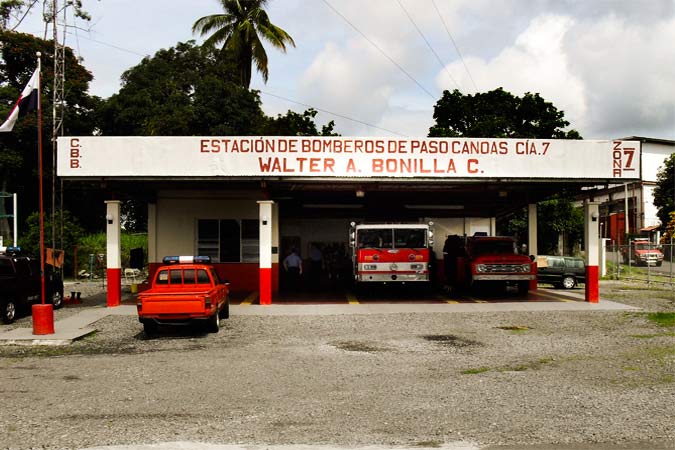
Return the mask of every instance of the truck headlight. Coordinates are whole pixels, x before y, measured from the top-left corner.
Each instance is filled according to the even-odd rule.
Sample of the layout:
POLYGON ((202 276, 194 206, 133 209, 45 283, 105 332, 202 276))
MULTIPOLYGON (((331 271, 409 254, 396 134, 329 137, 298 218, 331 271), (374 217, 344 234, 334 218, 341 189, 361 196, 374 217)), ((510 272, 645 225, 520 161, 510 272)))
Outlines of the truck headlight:
POLYGON ((483 264, 477 264, 475 267, 476 272, 479 273, 486 272, 487 269, 485 265, 483 264))
POLYGON ((377 268, 377 266, 373 264, 366 264, 363 266, 364 270, 376 270, 377 268))
POLYGON ((530 265, 528 264, 522 264, 521 267, 520 271, 525 273, 530 272, 530 265))
POLYGON ((411 270, 422 270, 423 268, 423 264, 411 264, 410 266, 411 270))

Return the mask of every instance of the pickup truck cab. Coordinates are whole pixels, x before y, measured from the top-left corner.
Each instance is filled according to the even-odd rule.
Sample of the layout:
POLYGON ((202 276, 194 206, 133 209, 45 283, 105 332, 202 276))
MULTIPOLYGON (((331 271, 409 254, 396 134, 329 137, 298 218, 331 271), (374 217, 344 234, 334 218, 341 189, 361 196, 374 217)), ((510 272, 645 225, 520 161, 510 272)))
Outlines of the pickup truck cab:
POLYGON ((229 317, 229 283, 221 281, 208 256, 170 256, 163 259, 164 265, 159 267, 154 276, 151 288, 139 294, 137 304, 138 320, 143 324, 146 335, 152 335, 160 324, 177 325, 186 325, 195 321, 204 321, 208 331, 215 333, 219 331, 219 321, 229 317))

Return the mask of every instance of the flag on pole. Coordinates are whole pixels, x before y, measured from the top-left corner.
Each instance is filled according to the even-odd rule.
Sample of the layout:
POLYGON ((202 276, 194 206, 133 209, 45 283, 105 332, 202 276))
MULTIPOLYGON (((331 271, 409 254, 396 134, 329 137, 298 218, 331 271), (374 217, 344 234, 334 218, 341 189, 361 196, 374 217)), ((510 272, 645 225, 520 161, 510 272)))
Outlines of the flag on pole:
POLYGON ((22 117, 29 112, 38 109, 38 99, 39 69, 36 69, 15 105, 14 106, 5 122, 0 127, 0 132, 11 132, 14 126, 19 117, 22 117))

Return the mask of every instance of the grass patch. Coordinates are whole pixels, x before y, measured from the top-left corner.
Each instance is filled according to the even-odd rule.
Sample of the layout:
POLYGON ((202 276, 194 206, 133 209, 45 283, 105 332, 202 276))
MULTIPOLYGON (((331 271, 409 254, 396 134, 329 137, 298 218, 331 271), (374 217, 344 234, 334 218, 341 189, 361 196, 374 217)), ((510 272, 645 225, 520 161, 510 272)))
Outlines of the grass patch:
POLYGON ((649 334, 645 334, 629 335, 629 337, 637 339, 652 339, 660 337, 675 337, 675 332, 667 332, 669 333, 649 334))
POLYGON ((346 342, 339 342, 332 345, 336 348, 345 351, 353 352, 370 353, 374 353, 378 352, 385 351, 385 349, 373 346, 367 343, 363 342, 351 341, 346 342))
POLYGON ((514 325, 510 325, 512 326, 500 326, 495 328, 499 329, 509 331, 516 334, 519 333, 523 333, 528 331, 532 329, 531 328, 526 326, 514 325))
POLYGON ((425 335, 421 337, 428 341, 437 343, 438 344, 451 347, 455 347, 462 348, 467 347, 478 346, 482 345, 479 342, 457 336, 453 335, 425 335))
POLYGON ((551 357, 543 357, 538 360, 520 364, 501 367, 499 368, 482 367, 469 369, 459 372, 462 374, 477 374, 486 372, 494 370, 500 372, 517 372, 529 370, 536 370, 542 367, 543 365, 552 363, 555 360, 551 357))
POLYGON ((442 441, 421 441, 414 444, 415 447, 430 448, 440 448, 444 445, 442 441))
POLYGON ((493 370, 489 367, 482 367, 478 368, 474 368, 465 370, 460 372, 462 374, 466 374, 464 375, 471 374, 478 374, 486 372, 493 370))
POLYGON ((649 320, 663 327, 675 327, 675 312, 658 312, 656 313, 650 313, 646 316, 649 320))

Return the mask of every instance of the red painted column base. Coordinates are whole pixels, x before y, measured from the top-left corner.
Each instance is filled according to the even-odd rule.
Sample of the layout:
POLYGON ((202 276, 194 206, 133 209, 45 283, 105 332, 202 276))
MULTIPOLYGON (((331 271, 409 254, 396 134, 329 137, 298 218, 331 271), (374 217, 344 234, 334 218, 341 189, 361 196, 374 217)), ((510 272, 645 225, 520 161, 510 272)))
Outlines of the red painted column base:
POLYGON ((260 268, 259 301, 260 305, 270 305, 272 302, 272 268, 260 268))
POLYGON ((537 272, 537 263, 535 262, 531 265, 533 265, 533 271, 535 276, 534 279, 530 280, 529 285, 529 290, 532 291, 536 291, 538 288, 538 281, 536 276, 537 272))
POLYGON ((594 303, 599 303, 599 266, 586 266, 585 298, 587 302, 594 303))
POLYGON ((121 268, 108 268, 107 271, 108 288, 107 291, 107 306, 112 307, 119 306, 121 301, 121 268))
POLYGON ((54 334, 54 327, 53 304, 36 304, 32 306, 33 335, 41 335, 54 334))
POLYGON ((266 268, 260 267, 260 305, 272 305, 272 268, 266 268))

